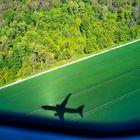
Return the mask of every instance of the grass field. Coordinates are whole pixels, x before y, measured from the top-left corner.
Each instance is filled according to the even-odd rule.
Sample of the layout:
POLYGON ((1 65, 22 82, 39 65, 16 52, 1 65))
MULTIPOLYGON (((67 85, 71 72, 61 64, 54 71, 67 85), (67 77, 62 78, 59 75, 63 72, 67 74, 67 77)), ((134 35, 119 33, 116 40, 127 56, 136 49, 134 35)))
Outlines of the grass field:
POLYGON ((84 113, 84 117, 82 120, 78 114, 65 114, 65 120, 78 120, 98 122, 118 122, 130 120, 140 119, 140 41, 132 44, 88 59, 68 66, 42 75, 20 83, 0 90, 0 111, 9 111, 21 113, 25 115, 39 115, 54 118, 54 112, 44 110, 40 107, 43 105, 55 105, 59 103, 70 93, 72 93, 72 95, 68 102, 67 107, 77 108, 80 105, 85 104, 84 113))

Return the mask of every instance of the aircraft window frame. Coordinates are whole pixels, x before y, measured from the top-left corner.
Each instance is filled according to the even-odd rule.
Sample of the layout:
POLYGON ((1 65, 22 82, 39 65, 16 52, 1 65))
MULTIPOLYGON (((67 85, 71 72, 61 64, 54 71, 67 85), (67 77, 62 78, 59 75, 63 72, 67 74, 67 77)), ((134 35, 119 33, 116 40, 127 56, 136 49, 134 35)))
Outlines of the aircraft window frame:
POLYGON ((25 116, 21 114, 17 114, 9 112, 0 112, 0 125, 6 126, 10 126, 18 128, 23 128, 31 130, 37 130, 43 132, 52 132, 58 134, 62 134, 76 136, 93 138, 114 138, 136 136, 140 136, 140 120, 136 121, 137 120, 134 121, 122 123, 115 123, 111 124, 105 123, 92 123, 78 122, 62 121, 45 118, 41 117, 37 117, 25 116))

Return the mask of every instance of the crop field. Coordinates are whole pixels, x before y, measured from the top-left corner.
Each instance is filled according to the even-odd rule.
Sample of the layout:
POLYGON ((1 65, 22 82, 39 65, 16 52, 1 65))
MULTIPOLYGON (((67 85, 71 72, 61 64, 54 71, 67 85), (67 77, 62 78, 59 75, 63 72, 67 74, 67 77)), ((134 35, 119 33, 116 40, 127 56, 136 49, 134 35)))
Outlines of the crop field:
POLYGON ((54 115, 55 111, 43 110, 41 107, 44 105, 50 105, 54 106, 61 103, 70 92, 73 95, 70 97, 66 107, 75 108, 79 106, 84 104, 83 115, 82 119, 79 114, 65 113, 64 117, 66 121, 67 120, 81 121, 104 122, 119 122, 131 120, 140 119, 140 41, 134 43, 96 56, 79 62, 56 70, 50 72, 19 83, 0 90, 0 111, 8 111, 12 112, 21 113, 24 115, 35 115, 57 119, 59 118, 54 115))

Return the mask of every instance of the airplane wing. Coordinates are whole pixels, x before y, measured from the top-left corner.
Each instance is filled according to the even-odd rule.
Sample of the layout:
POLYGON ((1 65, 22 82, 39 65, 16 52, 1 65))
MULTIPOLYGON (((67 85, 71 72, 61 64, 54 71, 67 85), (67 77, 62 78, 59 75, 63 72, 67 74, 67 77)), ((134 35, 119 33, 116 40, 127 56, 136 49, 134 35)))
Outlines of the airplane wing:
POLYGON ((64 100, 60 105, 64 107, 65 107, 67 103, 70 96, 71 96, 71 92, 64 100))

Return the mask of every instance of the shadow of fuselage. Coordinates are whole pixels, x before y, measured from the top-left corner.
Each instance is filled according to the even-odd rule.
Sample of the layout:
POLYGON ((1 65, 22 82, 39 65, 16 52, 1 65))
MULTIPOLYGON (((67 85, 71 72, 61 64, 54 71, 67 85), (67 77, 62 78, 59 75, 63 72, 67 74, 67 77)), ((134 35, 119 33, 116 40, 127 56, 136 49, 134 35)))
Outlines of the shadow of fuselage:
POLYGON ((75 109, 73 108, 67 108, 65 107, 67 103, 69 98, 71 95, 70 93, 64 100, 61 104, 57 104, 56 106, 52 106, 46 105, 42 106, 42 109, 54 111, 57 112, 53 115, 60 117, 58 118, 62 121, 64 121, 64 113, 78 113, 82 118, 83 116, 83 111, 84 105, 82 105, 75 109))

